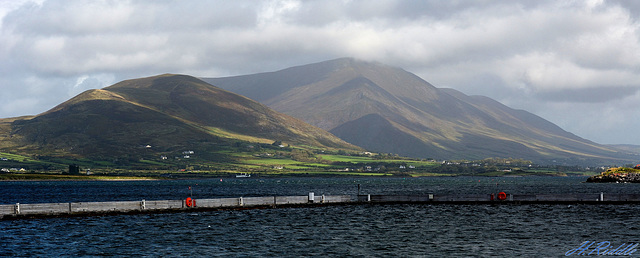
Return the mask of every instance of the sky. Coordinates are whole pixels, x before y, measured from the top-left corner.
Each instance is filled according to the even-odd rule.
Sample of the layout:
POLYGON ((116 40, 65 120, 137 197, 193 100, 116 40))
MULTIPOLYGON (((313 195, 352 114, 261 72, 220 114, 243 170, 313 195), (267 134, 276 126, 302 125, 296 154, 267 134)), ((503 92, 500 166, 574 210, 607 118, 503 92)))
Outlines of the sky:
POLYGON ((198 1, 138 0, 134 1, 90 0, 0 0, 0 118, 39 114, 86 90, 106 87, 122 80, 168 73, 177 73, 203 77, 217 77, 274 71, 290 67, 345 57, 377 62, 402 68, 417 75, 439 88, 454 88, 468 95, 488 96, 510 107, 534 113, 581 137, 603 144, 640 144, 640 5, 638 1, 541 0, 523 1, 360 0, 260 1, 198 1))

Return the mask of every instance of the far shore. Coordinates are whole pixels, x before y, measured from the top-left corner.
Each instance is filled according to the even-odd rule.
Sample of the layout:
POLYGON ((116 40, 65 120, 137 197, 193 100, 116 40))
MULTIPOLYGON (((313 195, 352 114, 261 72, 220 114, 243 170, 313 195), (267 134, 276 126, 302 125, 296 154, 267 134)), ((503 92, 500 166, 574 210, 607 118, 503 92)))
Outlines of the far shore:
MULTIPOLYGON (((166 173, 155 175, 151 175, 147 174, 136 176, 135 173, 127 175, 118 174, 110 175, 106 174, 84 175, 57 174, 43 173, 0 173, 0 182, 3 181, 143 181, 166 180, 189 179, 226 178, 235 178, 236 172, 227 172, 225 173, 180 173, 176 174, 166 173)), ((347 173, 343 174, 335 172, 298 172, 260 173, 251 173, 252 177, 270 178, 287 177, 365 177, 369 176, 378 177, 456 177, 460 176, 491 177, 563 177, 570 176, 564 173, 548 174, 543 173, 521 174, 498 173, 482 174, 442 174, 428 173, 406 174, 376 173, 347 173)), ((571 176, 578 176, 575 174, 571 174, 571 176)), ((583 177, 588 175, 579 175, 583 177)))
POLYGON ((153 177, 139 176, 120 176, 90 175, 75 175, 53 174, 26 173, 24 174, 0 174, 0 181, 136 181, 159 180, 168 179, 166 178, 153 177))

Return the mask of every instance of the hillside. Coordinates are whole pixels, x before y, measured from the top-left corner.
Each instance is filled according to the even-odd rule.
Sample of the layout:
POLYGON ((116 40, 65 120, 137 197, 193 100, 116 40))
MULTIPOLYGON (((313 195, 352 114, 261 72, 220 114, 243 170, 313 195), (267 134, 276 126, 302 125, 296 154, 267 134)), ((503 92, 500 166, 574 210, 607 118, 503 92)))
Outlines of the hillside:
POLYGON ((525 111, 512 109, 486 97, 478 96, 469 96, 451 89, 439 89, 413 74, 402 69, 348 58, 334 60, 289 68, 274 72, 219 78, 204 78, 203 80, 217 86, 261 102, 278 111, 298 118, 330 132, 346 141, 372 151, 393 153, 415 157, 443 159, 481 159, 491 157, 505 157, 522 158, 538 162, 597 163, 632 159, 615 149, 580 138, 537 116, 525 111))
POLYGON ((278 113, 265 106, 247 98, 215 87, 191 76, 166 74, 152 77, 124 81, 103 89, 86 91, 44 113, 35 116, 0 120, 0 150, 15 153, 26 153, 42 155, 85 157, 110 160, 147 158, 161 154, 172 154, 187 150, 197 150, 218 159, 224 159, 224 155, 215 157, 215 151, 238 142, 255 142, 270 143, 281 141, 286 144, 319 148, 359 149, 322 130, 287 115, 278 113))
POLYGON ((636 155, 640 156, 640 145, 626 144, 607 144, 608 147, 614 148, 620 150, 624 152, 628 152, 629 154, 636 155))

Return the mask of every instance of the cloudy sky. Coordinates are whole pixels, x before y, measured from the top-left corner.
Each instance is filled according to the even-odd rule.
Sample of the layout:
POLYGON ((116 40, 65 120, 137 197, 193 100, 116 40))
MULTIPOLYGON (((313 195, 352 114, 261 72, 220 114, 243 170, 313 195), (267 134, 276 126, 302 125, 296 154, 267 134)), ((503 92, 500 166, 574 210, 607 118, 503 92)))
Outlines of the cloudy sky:
POLYGON ((264 72, 343 57, 353 57, 400 67, 416 74, 438 87, 454 88, 470 95, 486 95, 514 108, 530 111, 579 136, 601 143, 640 144, 640 1, 542 1, 401 1, 387 0, 365 1, 352 0, 336 1, 149 1, 0 0, 0 118, 39 114, 85 90, 108 86, 121 80, 165 73, 182 73, 197 76, 214 77, 264 72))

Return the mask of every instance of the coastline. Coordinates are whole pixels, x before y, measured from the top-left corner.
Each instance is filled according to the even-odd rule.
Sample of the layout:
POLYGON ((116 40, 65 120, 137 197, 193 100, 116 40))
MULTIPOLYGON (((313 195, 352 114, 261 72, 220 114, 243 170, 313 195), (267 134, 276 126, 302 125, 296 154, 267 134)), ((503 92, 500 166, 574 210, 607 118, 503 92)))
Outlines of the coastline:
POLYGON ((586 182, 595 183, 640 183, 640 164, 634 168, 622 167, 613 168, 606 170, 608 171, 603 172, 599 175, 592 176, 588 178, 586 182))
POLYGON ((144 176, 110 176, 98 175, 94 176, 90 175, 73 175, 51 174, 26 173, 24 174, 0 174, 0 181, 6 181, 4 182, 13 181, 144 181, 163 180, 167 180, 171 178, 150 177, 144 176))
POLYGON ((624 174, 619 174, 599 175, 593 176, 588 178, 586 182, 593 183, 640 183, 640 173, 626 173, 624 174))

